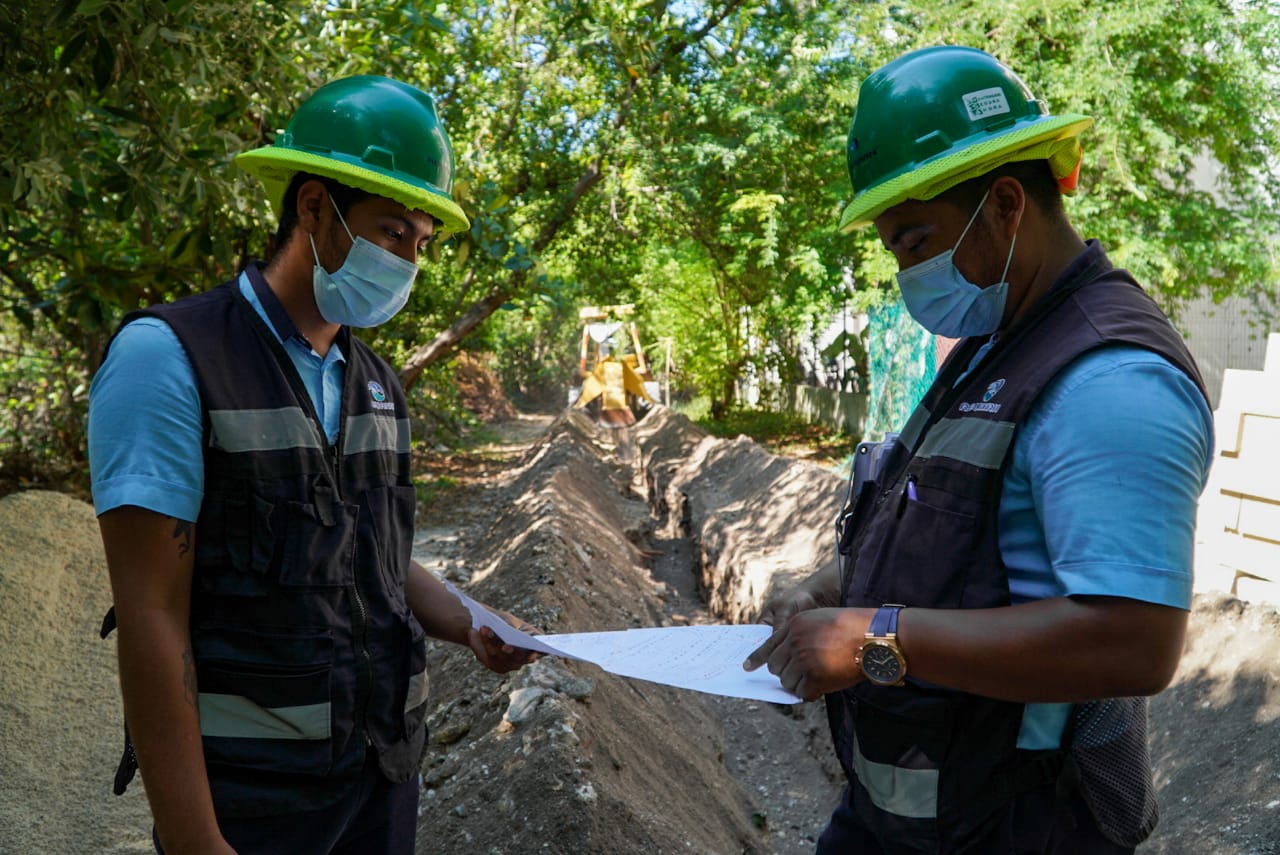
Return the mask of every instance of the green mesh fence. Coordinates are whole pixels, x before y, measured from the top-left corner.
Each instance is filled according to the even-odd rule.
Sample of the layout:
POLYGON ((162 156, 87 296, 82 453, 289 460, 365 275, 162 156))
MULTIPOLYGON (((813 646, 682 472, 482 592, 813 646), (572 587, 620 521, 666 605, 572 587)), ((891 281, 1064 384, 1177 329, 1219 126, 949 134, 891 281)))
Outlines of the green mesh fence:
POLYGON ((899 431, 932 382, 936 371, 935 339, 908 314, 902 299, 868 310, 868 341, 869 381, 868 414, 865 439, 881 440, 886 432, 899 431))

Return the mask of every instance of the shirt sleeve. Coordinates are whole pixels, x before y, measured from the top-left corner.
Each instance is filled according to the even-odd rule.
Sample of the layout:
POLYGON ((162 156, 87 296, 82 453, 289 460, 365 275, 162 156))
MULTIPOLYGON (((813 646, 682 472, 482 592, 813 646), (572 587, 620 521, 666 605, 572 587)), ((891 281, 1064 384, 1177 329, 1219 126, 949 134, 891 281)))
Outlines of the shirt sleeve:
POLYGON ((1026 473, 1060 594, 1118 596, 1186 609, 1191 603, 1196 510, 1213 455, 1212 414, 1194 382, 1165 359, 1145 349, 1125 346, 1100 349, 1080 358, 1051 383, 1025 423, 1025 436, 1015 449, 1014 466, 1026 473))
POLYGON ((159 319, 141 318, 125 326, 111 343, 106 360, 92 381, 89 400, 88 443, 92 494, 97 515, 130 504, 193 523, 197 519, 203 496, 204 471, 202 409, 194 372, 184 350, 171 328, 159 319))

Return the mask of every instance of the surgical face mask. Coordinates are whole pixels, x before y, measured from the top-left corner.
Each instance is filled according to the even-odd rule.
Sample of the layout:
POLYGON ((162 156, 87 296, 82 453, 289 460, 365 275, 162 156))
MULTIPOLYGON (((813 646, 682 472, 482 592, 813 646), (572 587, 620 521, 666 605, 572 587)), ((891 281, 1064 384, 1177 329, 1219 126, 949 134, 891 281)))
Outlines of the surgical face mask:
POLYGON ((353 237, 330 195, 330 200, 353 245, 341 267, 332 273, 327 272, 320 263, 313 239, 309 234, 315 262, 313 270, 313 285, 316 302, 322 317, 330 323, 366 328, 377 326, 392 318, 406 303, 418 270, 417 265, 360 237, 353 237))
POLYGON ((927 330, 937 335, 950 338, 959 338, 994 333, 1002 321, 1008 290, 1007 275, 1016 241, 1016 230, 1000 282, 984 288, 969 282, 954 264, 954 254, 985 203, 988 189, 953 248, 898 273, 897 279, 907 310, 927 330))

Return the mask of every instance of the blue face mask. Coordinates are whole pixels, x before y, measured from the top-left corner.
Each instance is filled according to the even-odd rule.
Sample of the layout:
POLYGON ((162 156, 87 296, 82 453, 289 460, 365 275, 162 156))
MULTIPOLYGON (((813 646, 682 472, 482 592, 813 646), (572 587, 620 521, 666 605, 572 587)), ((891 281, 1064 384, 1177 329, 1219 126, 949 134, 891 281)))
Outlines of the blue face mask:
POLYGON ((327 272, 320 263, 313 238, 309 235, 316 264, 313 269, 313 287, 317 306, 323 318, 330 323, 366 328, 377 326, 392 318, 406 303, 418 270, 417 265, 360 237, 353 237, 331 197, 329 198, 353 245, 341 267, 332 273, 327 272))
POLYGON ((897 279, 907 310, 925 329, 937 335, 950 338, 960 338, 993 333, 998 329, 1002 320, 1008 291, 1007 275, 1016 241, 1016 231, 1000 282, 984 288, 969 282, 954 264, 953 254, 975 220, 989 193, 988 189, 953 248, 898 273, 897 279))

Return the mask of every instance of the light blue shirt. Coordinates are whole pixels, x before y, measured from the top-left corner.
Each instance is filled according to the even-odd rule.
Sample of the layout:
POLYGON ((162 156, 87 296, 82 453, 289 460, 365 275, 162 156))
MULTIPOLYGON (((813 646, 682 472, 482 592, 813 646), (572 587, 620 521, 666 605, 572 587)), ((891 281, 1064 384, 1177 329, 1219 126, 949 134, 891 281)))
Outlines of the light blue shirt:
MULTIPOLYGON (((1014 604, 1051 597, 1092 595, 1122 597, 1184 609, 1190 609, 1196 508, 1213 456, 1213 418, 1204 398, 1186 375, 1156 353, 1134 346, 1109 346, 1089 352, 1072 362, 1045 388, 1017 434, 999 508, 999 545, 1007 570, 1014 604)), ((1018 742, 1020 749, 1057 748, 1069 714, 1070 704, 1027 704, 1018 742)))
MULTIPOLYGON (((165 322, 155 318, 138 318, 123 328, 112 342, 106 360, 93 379, 90 390, 88 440, 92 495, 97 515, 120 506, 133 505, 194 523, 203 498, 204 473, 202 409, 194 371, 179 338, 165 322)), ((330 443, 337 441, 345 358, 336 342, 322 358, 295 329, 283 340, 245 272, 238 279, 240 291, 282 344, 301 377, 330 443)))

